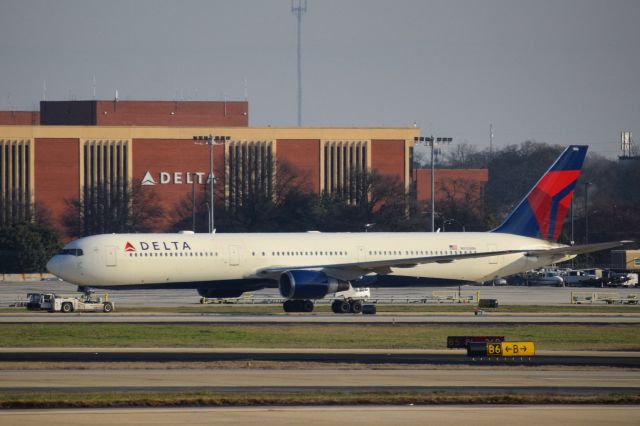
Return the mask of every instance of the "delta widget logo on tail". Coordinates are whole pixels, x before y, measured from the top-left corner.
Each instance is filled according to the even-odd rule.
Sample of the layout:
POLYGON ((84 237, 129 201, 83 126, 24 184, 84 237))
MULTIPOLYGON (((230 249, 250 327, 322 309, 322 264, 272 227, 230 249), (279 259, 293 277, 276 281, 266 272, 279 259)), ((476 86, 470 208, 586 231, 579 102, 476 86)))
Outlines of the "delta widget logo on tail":
POLYGON ((570 207, 572 197, 577 180, 580 175, 580 170, 568 170, 564 171, 553 171, 546 174, 532 191, 527 198, 537 222, 541 236, 546 239, 557 240, 561 232, 566 215, 570 207))
POLYGON ((571 145, 565 149, 560 156, 538 182, 530 192, 518 205, 504 222, 492 232, 509 233, 548 240, 557 241, 560 235, 567 213, 570 208, 571 201, 587 151, 588 146, 571 145))
POLYGON ((125 252, 135 252, 136 250, 134 246, 129 242, 126 242, 125 247, 125 252))

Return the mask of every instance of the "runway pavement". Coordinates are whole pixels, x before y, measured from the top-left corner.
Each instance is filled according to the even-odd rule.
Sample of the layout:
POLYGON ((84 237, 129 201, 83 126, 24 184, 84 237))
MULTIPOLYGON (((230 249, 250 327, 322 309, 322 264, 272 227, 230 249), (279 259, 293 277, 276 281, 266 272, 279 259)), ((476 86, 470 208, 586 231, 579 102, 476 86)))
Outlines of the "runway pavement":
POLYGON ((443 314, 387 313, 374 315, 328 314, 237 314, 215 313, 179 313, 175 314, 151 313, 144 314, 94 313, 72 313, 68 314, 41 312, 32 313, 24 312, 14 314, 0 313, 0 323, 101 323, 172 324, 251 324, 255 325, 276 324, 429 324, 439 323, 476 324, 482 325, 519 323, 539 324, 640 324, 640 308, 638 313, 622 314, 523 314, 515 315, 499 313, 487 313, 475 316, 473 312, 443 314))
POLYGON ((571 426, 584 425, 637 425, 640 414, 640 406, 568 405, 548 405, 543 407, 535 405, 509 406, 474 406, 455 405, 451 406, 358 406, 268 407, 195 408, 117 409, 15 410, 0 411, 0 424, 19 426, 42 425, 56 426, 61 425, 69 426, 90 424, 95 426, 119 424, 151 424, 156 426, 186 424, 193 426, 215 424, 259 424, 263 426, 332 425, 354 423, 371 426, 386 425, 425 425, 456 426, 468 424, 483 426, 507 425, 516 424, 520 426, 559 425, 571 426))
POLYGON ((67 349, 34 348, 30 349, 12 348, 1 348, 0 353, 0 362, 64 362, 82 364, 101 362, 132 362, 141 363, 140 369, 147 362, 192 362, 237 361, 309 362, 330 363, 369 364, 416 364, 489 366, 494 365, 522 365, 603 366, 640 368, 640 355, 636 352, 623 352, 619 353, 588 351, 581 353, 575 351, 566 353, 549 351, 530 357, 468 357, 463 350, 327 350, 265 349, 202 349, 198 350, 165 348, 152 349, 118 348, 103 349, 99 348, 67 349))
POLYGON ((631 394, 640 394, 640 370, 612 369, 555 369, 549 370, 522 368, 505 368, 490 367, 478 369, 415 369, 407 370, 289 369, 151 369, 139 370, 110 368, 106 369, 86 369, 8 370, 0 371, 0 393, 66 392, 203 392, 305 392, 314 391, 361 392, 365 391, 414 392, 431 392, 438 391, 483 393, 500 392, 536 394, 541 393, 585 395, 618 393, 631 394))

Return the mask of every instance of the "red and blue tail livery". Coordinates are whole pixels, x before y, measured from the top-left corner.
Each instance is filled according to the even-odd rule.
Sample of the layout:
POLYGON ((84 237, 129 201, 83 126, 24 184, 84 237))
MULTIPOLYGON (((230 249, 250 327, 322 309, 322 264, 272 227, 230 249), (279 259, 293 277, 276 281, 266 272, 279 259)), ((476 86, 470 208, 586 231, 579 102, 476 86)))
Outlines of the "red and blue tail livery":
POLYGON ((570 206, 575 187, 587 152, 588 146, 572 145, 566 149, 502 224, 492 231, 494 232, 514 234, 556 241, 561 233, 563 224, 570 206))

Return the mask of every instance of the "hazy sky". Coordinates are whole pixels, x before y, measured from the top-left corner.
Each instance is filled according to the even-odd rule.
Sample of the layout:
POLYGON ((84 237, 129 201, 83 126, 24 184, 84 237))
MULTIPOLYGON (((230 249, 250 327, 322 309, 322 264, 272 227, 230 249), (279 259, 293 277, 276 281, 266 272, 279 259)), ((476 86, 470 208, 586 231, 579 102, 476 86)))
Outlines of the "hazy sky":
MULTIPOLYGON (((308 0, 308 11, 303 19, 303 126, 343 126, 404 127, 416 122, 425 135, 433 133, 483 147, 488 145, 489 124, 493 122, 496 146, 530 139, 560 144, 585 143, 610 157, 619 153, 619 131, 631 130, 640 144, 640 0, 445 0, 441 1, 377 0, 308 0)), ((121 99, 244 99, 246 78, 251 126, 293 126, 296 122, 296 23, 289 0, 181 1, 0 0, 0 109, 35 109, 43 94, 44 81, 48 100, 91 99, 94 74, 98 99, 112 99, 117 88, 121 99)))

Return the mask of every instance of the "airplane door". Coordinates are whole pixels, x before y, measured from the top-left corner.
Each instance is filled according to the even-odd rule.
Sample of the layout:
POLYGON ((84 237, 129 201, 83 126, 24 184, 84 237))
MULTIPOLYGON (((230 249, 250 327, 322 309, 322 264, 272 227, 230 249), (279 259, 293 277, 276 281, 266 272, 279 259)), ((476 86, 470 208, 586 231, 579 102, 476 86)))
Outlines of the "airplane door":
POLYGON ((362 262, 366 261, 366 257, 365 248, 364 246, 358 246, 358 262, 362 262))
POLYGON ((106 266, 116 266, 117 264, 117 248, 114 246, 106 246, 106 266))
POLYGON ((229 263, 230 266, 235 266, 239 265, 239 246, 235 245, 231 245, 228 249, 229 263))
MULTIPOLYGON (((489 265, 490 264, 498 264, 498 256, 492 256, 488 258, 489 265)), ((496 251, 497 249, 495 245, 488 245, 487 247, 487 251, 492 252, 492 251, 496 251)))

